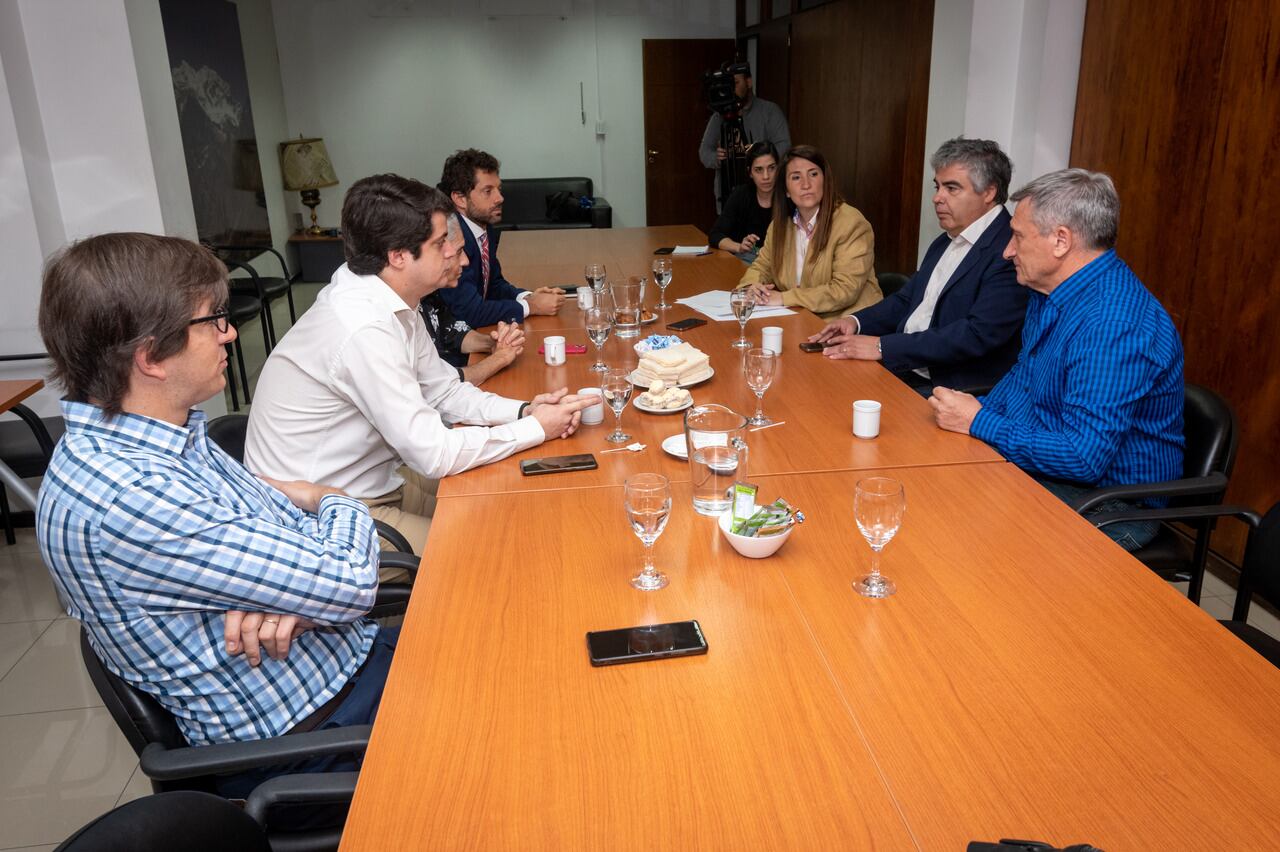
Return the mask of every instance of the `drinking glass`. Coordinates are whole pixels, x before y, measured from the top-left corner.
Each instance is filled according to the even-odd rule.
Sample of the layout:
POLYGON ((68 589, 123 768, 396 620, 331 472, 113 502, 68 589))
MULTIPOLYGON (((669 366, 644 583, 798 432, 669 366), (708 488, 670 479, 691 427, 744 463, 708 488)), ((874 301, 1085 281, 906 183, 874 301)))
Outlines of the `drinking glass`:
POLYGON ((615 415, 615 430, 606 437, 606 441, 613 443, 625 443, 631 439, 631 435, 623 432, 621 428, 621 414, 631 396, 633 387, 628 377, 628 373, 625 369, 617 368, 607 368, 602 379, 602 394, 605 401, 613 411, 615 415))
POLYGON ((609 288, 613 302, 615 322, 615 335, 620 338, 640 337, 642 305, 641 301, 642 295, 641 278, 633 276, 629 279, 610 281, 609 288))
POLYGON ((585 264, 584 271, 584 275, 586 282, 597 295, 601 293, 604 289, 606 276, 606 268, 604 264, 593 263, 585 264))
POLYGON ((693 406, 685 412, 685 435, 693 493, 692 500, 695 511, 703 515, 718 516, 731 507, 733 486, 735 482, 748 480, 748 453, 746 418, 730 409, 716 403, 693 406))
POLYGON ((746 353, 744 367, 747 385, 757 397, 757 408, 755 413, 747 422, 754 426, 770 425, 772 421, 763 412, 762 401, 764 393, 769 389, 775 373, 777 357, 771 349, 753 348, 746 353))
POLYGON ((900 528, 905 512, 905 496, 902 484, 894 479, 882 477, 872 477, 858 481, 855 488, 854 511, 857 526, 872 548, 872 567, 870 573, 859 578, 853 582, 853 588, 866 597, 882 598, 896 593, 896 584, 880 575, 880 553, 900 528))
POLYGON ((592 309, 588 310, 585 322, 588 337, 594 345, 596 350, 596 361, 588 370, 595 372, 604 372, 608 369, 602 358, 602 349, 612 330, 613 308, 607 293, 601 293, 598 298, 604 303, 597 303, 592 309))
POLYGON ((740 325, 740 338, 731 345, 735 348, 748 349, 753 345, 745 337, 745 328, 756 304, 746 288, 741 288, 731 292, 730 303, 735 317, 740 325))
POLYGON ((665 300, 665 291, 671 282, 673 275, 672 262, 670 258, 657 258, 653 260, 651 269, 654 280, 660 291, 660 301, 658 305, 658 310, 664 310, 671 307, 665 300))
POLYGON ((668 584, 668 578, 655 568, 653 560, 653 545, 664 530, 668 520, 672 504, 668 477, 652 473, 643 473, 625 479, 624 488, 625 507, 631 527, 644 545, 644 565, 642 571, 629 581, 635 588, 646 591, 661 589, 668 584))

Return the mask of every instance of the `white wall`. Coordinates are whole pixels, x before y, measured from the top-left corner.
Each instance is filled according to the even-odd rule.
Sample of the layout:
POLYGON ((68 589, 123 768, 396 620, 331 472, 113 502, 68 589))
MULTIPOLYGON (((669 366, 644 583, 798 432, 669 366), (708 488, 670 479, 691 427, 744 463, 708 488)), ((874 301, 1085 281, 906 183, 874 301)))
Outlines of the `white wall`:
POLYGON ((932 210, 932 171, 926 161, 941 142, 962 132, 966 137, 996 139, 1014 162, 1013 189, 1044 173, 1066 167, 1069 160, 1086 0, 949 0, 935 4, 934 36, 926 146, 925 182, 922 204, 919 255, 921 259, 933 238, 941 232, 932 210))
MULTIPOLYGON (((499 157, 505 177, 586 175, 613 206, 615 227, 645 224, 641 42, 645 38, 723 38, 734 36, 733 0, 543 0, 527 3, 487 0, 474 4, 425 0, 272 0, 290 135, 323 136, 341 184, 321 192, 320 222, 328 227, 338 224, 341 200, 352 181, 387 170, 436 184, 444 158, 460 147, 480 147, 499 157), (580 119, 579 82, 585 91, 586 124, 580 119), (607 134, 598 140, 595 122, 605 121, 607 134), (562 14, 507 14, 542 9, 562 14)), ((300 210, 296 193, 289 193, 291 209, 300 210)))

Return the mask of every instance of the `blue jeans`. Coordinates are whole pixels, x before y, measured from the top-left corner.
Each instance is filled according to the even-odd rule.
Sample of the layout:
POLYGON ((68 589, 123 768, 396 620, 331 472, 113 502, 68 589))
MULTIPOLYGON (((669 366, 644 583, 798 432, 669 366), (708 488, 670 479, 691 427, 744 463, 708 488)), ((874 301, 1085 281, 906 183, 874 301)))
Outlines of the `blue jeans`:
MULTIPOLYGON (((1100 528, 1102 532, 1115 541, 1126 551, 1133 552, 1148 544, 1155 536, 1159 528, 1159 521, 1143 521, 1113 523, 1100 528)), ((1069 504, 1095 489, 1059 482, 1037 478, 1038 482, 1055 496, 1069 504)), ((1109 500, 1085 512, 1085 518, 1104 512, 1131 511, 1139 507, 1121 500, 1109 500)))

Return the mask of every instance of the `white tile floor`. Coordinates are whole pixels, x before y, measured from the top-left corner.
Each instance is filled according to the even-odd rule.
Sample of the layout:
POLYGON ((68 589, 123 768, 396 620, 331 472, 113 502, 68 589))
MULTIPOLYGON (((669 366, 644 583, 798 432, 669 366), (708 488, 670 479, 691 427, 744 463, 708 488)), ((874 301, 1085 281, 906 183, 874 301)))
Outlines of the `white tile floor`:
MULTIPOLYGON (((151 793, 149 782, 141 775, 135 755, 101 703, 83 667, 78 646, 78 625, 62 612, 31 529, 20 529, 16 546, 0 546, 0 850, 22 849, 31 852, 50 850, 85 823, 120 804, 151 793)), ((1206 579, 1201 606, 1216 618, 1230 618, 1235 592, 1232 582, 1211 573, 1206 579)), ((263 361, 261 334, 254 324, 243 330, 249 369, 255 376, 263 361)), ((1248 621, 1280 637, 1280 619, 1255 602, 1248 621)), ((299 313, 312 303, 319 286, 304 285, 295 292, 299 313)), ((287 307, 278 302, 274 314, 278 334, 289 326, 287 307)))

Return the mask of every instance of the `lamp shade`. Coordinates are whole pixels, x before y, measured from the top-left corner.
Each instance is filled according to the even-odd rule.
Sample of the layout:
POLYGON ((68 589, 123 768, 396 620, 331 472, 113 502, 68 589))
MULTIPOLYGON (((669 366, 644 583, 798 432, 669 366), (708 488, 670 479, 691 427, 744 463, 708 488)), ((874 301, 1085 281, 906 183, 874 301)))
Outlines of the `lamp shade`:
POLYGON ((300 138, 281 143, 280 152, 284 189, 291 191, 311 190, 336 185, 338 181, 323 140, 319 138, 307 139, 300 138))

